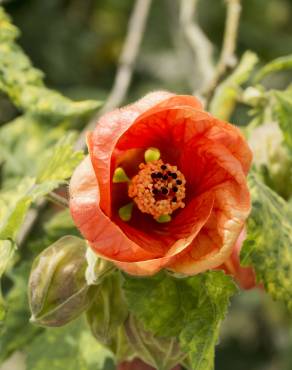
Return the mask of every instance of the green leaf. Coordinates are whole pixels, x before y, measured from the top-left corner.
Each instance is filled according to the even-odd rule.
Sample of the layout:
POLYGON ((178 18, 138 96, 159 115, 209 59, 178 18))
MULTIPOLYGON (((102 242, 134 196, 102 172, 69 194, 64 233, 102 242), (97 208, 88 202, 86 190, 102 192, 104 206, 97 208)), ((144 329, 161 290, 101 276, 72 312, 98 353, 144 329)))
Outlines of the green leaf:
POLYGON ((280 127, 284 135, 284 138, 287 144, 291 151, 292 151, 292 90, 282 91, 274 91, 273 94, 276 100, 275 109, 276 116, 279 122, 280 127))
POLYGON ((63 327, 56 329, 47 329, 32 342, 28 347, 27 354, 27 369, 40 370, 62 370, 66 369, 75 370, 114 370, 115 368, 111 353, 93 339, 81 319, 63 327))
POLYGON ((73 134, 69 134, 59 140, 59 141, 46 156, 48 160, 44 160, 45 165, 39 171, 37 175, 37 183, 42 183, 46 181, 59 181, 61 183, 72 175, 73 171, 80 162, 84 157, 83 152, 79 151, 74 151, 73 144, 74 146, 75 137, 73 134))
POLYGON ((11 41, 15 39, 19 36, 19 32, 17 28, 11 23, 11 20, 9 16, 7 15, 2 7, 0 7, 0 20, 1 26, 0 38, 0 42, 9 41, 11 41))
POLYGON ((256 272, 257 280, 263 283, 266 291, 276 300, 284 302, 289 309, 292 310, 292 226, 287 203, 273 191, 265 185, 254 175, 250 175, 249 179, 249 183, 252 199, 252 212, 247 223, 247 237, 244 243, 241 253, 241 263, 245 266, 252 265, 256 272))
POLYGON ((27 211, 31 204, 32 200, 32 198, 28 196, 25 196, 19 200, 18 201, 13 208, 6 219, 0 227, 0 239, 2 240, 6 240, 11 239, 15 240, 18 229, 19 229, 23 222, 27 211))
POLYGON ((189 354, 192 364, 192 369, 199 370, 213 369, 214 353, 214 348, 217 342, 220 324, 225 315, 229 302, 230 297, 236 292, 236 288, 231 278, 220 271, 212 271, 192 277, 183 279, 176 279, 164 273, 146 279, 127 277, 124 287, 126 297, 130 309, 143 324, 146 329, 155 335, 169 337, 178 336, 183 350, 189 354))
POLYGON ((260 81, 270 74, 281 71, 285 70, 290 69, 292 68, 292 55, 287 55, 289 56, 284 56, 276 59, 268 63, 262 68, 258 71, 254 79, 256 83, 260 82, 260 81))
POLYGON ((3 187, 8 188, 15 187, 24 176, 35 176, 37 169, 43 164, 44 156, 39 154, 48 152, 48 149, 55 145, 59 138, 65 135, 68 123, 62 122, 57 126, 53 126, 46 121, 42 120, 36 119, 28 115, 24 115, 0 127, 0 161, 3 162, 2 168, 3 182, 3 187))
POLYGON ((18 34, 16 27, 11 24, 9 17, 1 6, 0 11, 0 76, 0 90, 7 94, 11 100, 16 106, 25 111, 36 115, 50 117, 51 120, 90 114, 100 106, 100 102, 91 100, 80 102, 74 102, 58 93, 45 87, 43 81, 43 73, 33 67, 29 59, 24 53, 22 49, 14 42, 18 34))
POLYGON ((42 332, 42 329, 36 327, 30 324, 29 321, 30 313, 28 308, 27 289, 27 282, 29 271, 29 263, 22 263, 20 267, 12 269, 9 274, 9 276, 13 282, 13 286, 6 297, 5 296, 7 311, 2 331, 0 337, 0 362, 1 362, 11 355, 13 351, 21 350, 37 335, 42 332))
POLYGON ((210 104, 210 112, 220 119, 228 120, 230 117, 235 107, 237 100, 241 93, 240 88, 244 83, 248 81, 258 61, 257 55, 249 51, 243 55, 241 60, 239 64, 232 74, 218 86, 216 90, 213 98, 210 104))

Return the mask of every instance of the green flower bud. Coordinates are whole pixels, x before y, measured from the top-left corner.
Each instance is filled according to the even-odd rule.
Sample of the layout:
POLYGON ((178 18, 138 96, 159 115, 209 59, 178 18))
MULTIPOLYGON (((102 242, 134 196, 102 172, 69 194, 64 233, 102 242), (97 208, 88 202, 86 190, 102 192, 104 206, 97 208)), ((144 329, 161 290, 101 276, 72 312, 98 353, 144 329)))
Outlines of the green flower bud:
POLYGON ((261 125, 253 130, 249 138, 249 143, 254 155, 253 162, 258 171, 261 173, 265 183, 282 196, 287 199, 292 195, 292 159, 288 149, 284 143, 283 133, 276 122, 272 122, 261 125))
POLYGON ((116 343, 119 329, 126 319, 128 312, 127 305, 125 301, 121 287, 121 276, 119 272, 117 272, 105 278, 101 285, 99 285, 99 289, 97 295, 96 295, 92 304, 87 312, 87 319, 92 332, 92 333, 98 341, 109 347, 115 352, 116 343))
POLYGON ((260 87, 253 87, 249 86, 243 93, 242 96, 242 100, 244 103, 249 105, 253 107, 256 107, 260 105, 265 103, 266 99, 265 94, 265 92, 263 88, 259 86, 260 87))
POLYGON ((183 362, 187 358, 187 354, 180 350, 178 342, 176 338, 169 338, 155 337, 152 333, 145 331, 141 323, 131 315, 125 325, 127 335, 130 343, 139 358, 140 358, 145 362, 156 369, 164 370, 168 370, 183 362))
POLYGON ((87 264, 85 256, 87 248, 86 242, 79 238, 72 236, 65 236, 44 250, 35 260, 33 264, 29 280, 28 292, 29 294, 29 302, 32 315, 30 321, 38 325, 52 327, 64 325, 79 316, 89 305, 92 300, 93 293, 93 286, 91 289, 87 284, 85 274, 87 264))

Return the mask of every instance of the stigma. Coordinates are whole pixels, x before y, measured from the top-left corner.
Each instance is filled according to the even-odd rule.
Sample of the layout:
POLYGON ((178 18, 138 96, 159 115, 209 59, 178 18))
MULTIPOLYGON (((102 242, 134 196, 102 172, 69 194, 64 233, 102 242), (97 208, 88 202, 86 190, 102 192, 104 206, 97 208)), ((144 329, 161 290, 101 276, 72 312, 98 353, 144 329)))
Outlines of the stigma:
POLYGON ((184 201, 186 193, 186 181, 184 176, 176 167, 164 162, 161 159, 139 164, 139 173, 132 178, 128 188, 128 196, 133 199, 139 210, 143 213, 151 214, 157 222, 169 222, 171 219, 171 215, 175 210, 186 207, 184 201))

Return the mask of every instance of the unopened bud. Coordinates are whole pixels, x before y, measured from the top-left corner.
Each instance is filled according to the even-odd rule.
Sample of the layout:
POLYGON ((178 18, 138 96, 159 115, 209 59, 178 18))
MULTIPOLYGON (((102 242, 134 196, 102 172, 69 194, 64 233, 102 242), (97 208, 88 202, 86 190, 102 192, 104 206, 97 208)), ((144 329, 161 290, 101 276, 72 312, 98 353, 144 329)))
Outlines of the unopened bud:
POLYGON ((183 353, 176 338, 170 338, 158 337, 144 329, 141 323, 131 315, 130 316, 125 325, 126 332, 130 343, 137 356, 140 358, 146 363, 156 369, 167 370, 171 369, 181 363, 187 358, 187 354, 183 353))
POLYGON ((92 300, 93 290, 87 284, 85 276, 85 272, 87 265, 85 254, 86 254, 87 246, 85 241, 79 238, 72 236, 65 236, 44 250, 34 261, 30 275, 28 288, 30 309, 32 314, 31 322, 43 326, 62 326, 80 315, 88 306, 92 300))
POLYGON ((87 312, 87 319, 93 334, 97 340, 108 346, 113 347, 117 338, 119 329, 126 319, 128 312, 127 306, 121 288, 121 277, 119 271, 105 278, 101 285, 99 286, 99 290, 95 297, 93 302, 87 312))

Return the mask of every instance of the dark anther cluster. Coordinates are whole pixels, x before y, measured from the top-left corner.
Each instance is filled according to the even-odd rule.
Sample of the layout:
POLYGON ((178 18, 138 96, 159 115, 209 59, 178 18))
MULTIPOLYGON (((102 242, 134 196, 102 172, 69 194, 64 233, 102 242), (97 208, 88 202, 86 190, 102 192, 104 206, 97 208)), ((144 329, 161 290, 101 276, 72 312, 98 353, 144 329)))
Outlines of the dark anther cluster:
MULTIPOLYGON (((155 172, 151 173, 151 177, 153 180, 156 179, 162 179, 166 182, 170 176, 173 179, 177 179, 176 182, 177 185, 181 185, 182 181, 178 179, 177 178, 177 174, 173 172, 169 171, 165 172, 167 169, 167 165, 162 164, 160 168, 164 172, 155 172)), ((179 190, 177 186, 173 186, 171 190, 166 187, 162 187, 161 191, 155 188, 151 192, 155 195, 161 194, 165 196, 169 194, 171 192, 175 193, 179 190)), ((172 199, 172 202, 177 202, 177 198, 175 195, 172 199)))

